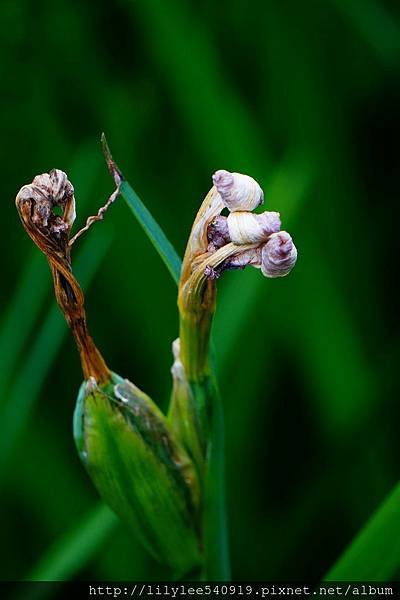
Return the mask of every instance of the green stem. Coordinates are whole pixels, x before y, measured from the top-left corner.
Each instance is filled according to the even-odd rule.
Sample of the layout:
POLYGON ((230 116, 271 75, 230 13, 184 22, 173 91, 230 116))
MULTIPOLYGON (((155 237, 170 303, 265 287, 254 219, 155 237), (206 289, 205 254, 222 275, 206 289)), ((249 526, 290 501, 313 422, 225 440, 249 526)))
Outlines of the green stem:
POLYGON ((180 312, 180 332, 181 356, 185 369, 187 379, 192 382, 202 382, 209 374, 209 342, 212 317, 212 313, 202 310, 198 312, 180 312))
POLYGON ((225 492, 224 422, 222 404, 215 378, 211 376, 199 384, 191 385, 195 396, 208 412, 209 422, 209 438, 207 464, 205 476, 204 497, 203 532, 204 537, 205 559, 203 576, 205 580, 228 581, 230 576, 228 533, 225 492))
POLYGON ((203 290, 196 294, 184 290, 181 279, 181 284, 178 304, 180 316, 180 356, 193 397, 201 433, 200 443, 205 440, 204 496, 202 525, 204 550, 204 566, 202 575, 204 580, 226 581, 230 579, 227 524, 225 493, 224 424, 223 412, 212 364, 209 359, 211 325, 215 307, 215 282, 208 282, 203 290))
POLYGON ((222 405, 217 384, 214 375, 202 376, 201 381, 189 381, 200 426, 206 440, 206 456, 204 473, 202 529, 203 533, 204 557, 203 571, 201 578, 205 580, 226 581, 230 579, 229 551, 225 493, 224 425, 222 405))

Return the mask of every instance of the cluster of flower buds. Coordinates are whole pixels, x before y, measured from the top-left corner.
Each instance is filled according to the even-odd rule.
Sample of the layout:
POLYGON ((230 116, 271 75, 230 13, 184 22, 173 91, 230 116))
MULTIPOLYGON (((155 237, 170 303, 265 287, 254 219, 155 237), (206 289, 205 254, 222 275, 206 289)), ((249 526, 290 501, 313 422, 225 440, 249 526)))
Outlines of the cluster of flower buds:
POLYGON ((297 251, 290 235, 285 231, 281 231, 281 222, 279 213, 267 211, 257 214, 251 212, 264 202, 263 192, 257 182, 249 176, 222 170, 218 170, 213 176, 213 183, 218 196, 215 201, 230 211, 228 217, 217 214, 207 226, 208 254, 213 254, 218 250, 231 243, 230 254, 224 261, 216 266, 206 265, 205 270, 205 276, 209 279, 217 279, 224 270, 242 268, 249 265, 259 268, 264 276, 272 278, 282 277, 288 274, 295 264, 297 257, 297 251))
POLYGON ((178 303, 180 315, 180 356, 187 378, 192 381, 201 380, 208 372, 208 351, 212 317, 215 309, 216 291, 215 281, 224 271, 232 269, 242 269, 249 265, 260 269, 263 275, 270 278, 282 277, 288 274, 295 264, 297 257, 297 251, 290 235, 281 229, 280 213, 268 211, 256 214, 252 212, 264 202, 263 190, 251 176, 219 170, 213 174, 213 185, 201 205, 196 217, 189 237, 183 262, 179 287, 178 303), (225 210, 229 211, 228 217, 221 214, 225 210))

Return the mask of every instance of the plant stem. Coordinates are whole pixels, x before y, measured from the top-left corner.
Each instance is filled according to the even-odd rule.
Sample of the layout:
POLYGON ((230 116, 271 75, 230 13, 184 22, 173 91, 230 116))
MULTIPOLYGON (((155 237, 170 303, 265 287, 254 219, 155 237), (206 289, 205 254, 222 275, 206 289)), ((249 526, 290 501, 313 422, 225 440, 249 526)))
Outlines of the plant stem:
POLYGON ((50 255, 47 256, 53 276, 55 294, 57 302, 63 313, 66 320, 72 331, 80 356, 83 373, 86 380, 93 376, 99 383, 104 383, 110 380, 111 374, 101 354, 95 345, 92 338, 89 334, 87 327, 83 293, 71 270, 69 250, 65 257, 61 258, 50 255))
POLYGON ((205 465, 204 474, 202 528, 204 551, 203 579, 221 581, 230 579, 228 552, 228 541, 225 499, 224 437, 223 414, 217 386, 210 357, 210 345, 211 327, 216 305, 216 281, 205 278, 205 270, 208 264, 216 266, 225 259, 228 245, 214 253, 211 259, 207 254, 207 228, 212 219, 222 211, 222 203, 214 187, 212 188, 201 205, 193 225, 183 261, 179 285, 178 302, 180 325, 180 358, 188 384, 192 392, 197 419, 200 427, 200 446, 203 441, 205 465))
POLYGON ((209 376, 200 383, 192 383, 191 386, 198 405, 203 406, 207 414, 209 427, 207 457, 204 488, 204 502, 203 525, 204 547, 205 558, 202 576, 204 580, 226 581, 230 579, 229 551, 225 491, 224 422, 221 400, 217 384, 214 376, 209 376))
POLYGON ((205 311, 203 307, 195 312, 180 312, 180 328, 179 333, 181 348, 181 355, 185 370, 186 376, 189 382, 201 382, 209 376, 209 343, 211 326, 213 313, 209 311, 205 311))
POLYGON ((205 305, 214 307, 215 295, 215 287, 210 285, 206 293, 210 302, 203 302, 200 310, 194 314, 180 310, 180 326, 181 356, 188 382, 193 394, 198 418, 204 437, 207 441, 204 480, 203 526, 204 562, 202 580, 226 581, 230 579, 227 522, 225 496, 224 422, 221 401, 215 377, 209 363, 210 332, 213 310, 204 310, 205 305))

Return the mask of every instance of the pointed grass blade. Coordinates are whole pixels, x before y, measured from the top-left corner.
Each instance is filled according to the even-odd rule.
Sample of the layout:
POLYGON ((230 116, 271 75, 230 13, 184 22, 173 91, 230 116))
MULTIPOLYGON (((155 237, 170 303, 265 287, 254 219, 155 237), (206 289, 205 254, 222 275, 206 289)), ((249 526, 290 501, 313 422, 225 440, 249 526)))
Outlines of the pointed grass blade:
POLYGON ((99 503, 72 529, 55 542, 42 557, 25 579, 29 581, 44 581, 67 580, 88 563, 115 528, 118 522, 117 518, 111 510, 103 504, 99 503))
POLYGON ((174 248, 159 225, 133 189, 123 176, 112 157, 104 133, 102 139, 103 149, 109 169, 113 178, 119 177, 123 180, 120 185, 120 192, 134 215, 159 254, 166 266, 175 282, 179 282, 181 266, 181 260, 174 248))

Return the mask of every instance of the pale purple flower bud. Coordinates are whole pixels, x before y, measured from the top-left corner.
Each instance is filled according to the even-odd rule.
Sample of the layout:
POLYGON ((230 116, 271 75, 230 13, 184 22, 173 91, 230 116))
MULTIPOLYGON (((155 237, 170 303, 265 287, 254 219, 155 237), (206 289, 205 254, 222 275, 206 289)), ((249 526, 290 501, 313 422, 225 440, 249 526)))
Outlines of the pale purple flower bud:
POLYGON ((263 203, 264 198, 262 189, 256 181, 251 177, 237 173, 231 173, 225 170, 217 170, 213 176, 213 181, 214 185, 221 197, 223 203, 231 212, 240 211, 252 211, 258 206, 263 203))
POLYGON ((266 212, 259 214, 255 214, 248 212, 232 212, 227 218, 227 224, 231 241, 235 244, 239 245, 243 244, 267 242, 271 234, 280 231, 281 225, 280 216, 278 212, 266 212))
POLYGON ((271 234, 269 241, 262 247, 261 256, 261 269, 264 276, 271 278, 282 277, 288 274, 296 263, 297 257, 297 250, 290 235, 285 231, 271 234))
POLYGON ((223 198, 229 195, 232 188, 234 184, 234 180, 233 173, 222 169, 215 171, 212 177, 215 186, 218 192, 223 198))

